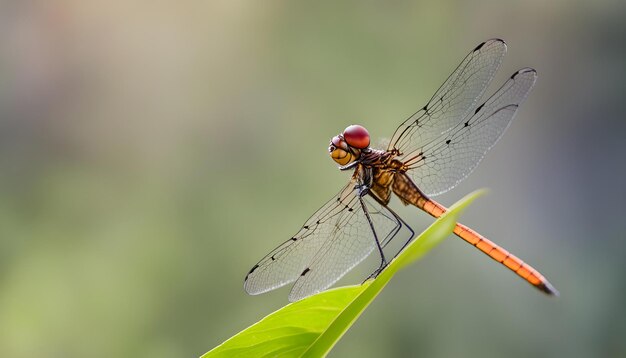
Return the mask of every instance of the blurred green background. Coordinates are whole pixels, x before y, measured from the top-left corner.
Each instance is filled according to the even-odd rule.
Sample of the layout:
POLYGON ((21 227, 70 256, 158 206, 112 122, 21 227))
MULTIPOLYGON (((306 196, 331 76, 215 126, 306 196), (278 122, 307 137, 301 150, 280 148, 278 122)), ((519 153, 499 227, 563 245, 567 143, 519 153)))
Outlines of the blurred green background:
MULTIPOLYGON (((243 293, 244 274, 268 251, 287 238, 347 180, 327 155, 328 140, 352 122, 366 126, 375 138, 389 137, 400 122, 421 107, 467 53, 483 40, 499 36, 509 43, 509 52, 495 82, 501 82, 521 66, 536 67, 540 80, 505 136, 471 177, 439 200, 447 206, 478 187, 492 189, 464 214, 464 222, 540 269, 562 293, 560 299, 549 299, 457 238, 448 240, 425 259, 397 276, 331 353, 336 357, 529 357, 626 357, 626 236, 624 187, 626 144, 626 3, 622 1, 488 1, 392 2, 186 1, 2 1, 0 9, 0 357, 189 357, 198 356, 287 302, 287 288, 254 298, 243 293)), ((393 200, 392 204, 418 232, 433 221, 424 214, 393 200)), ((358 283, 369 273, 362 267, 342 283, 358 283)))

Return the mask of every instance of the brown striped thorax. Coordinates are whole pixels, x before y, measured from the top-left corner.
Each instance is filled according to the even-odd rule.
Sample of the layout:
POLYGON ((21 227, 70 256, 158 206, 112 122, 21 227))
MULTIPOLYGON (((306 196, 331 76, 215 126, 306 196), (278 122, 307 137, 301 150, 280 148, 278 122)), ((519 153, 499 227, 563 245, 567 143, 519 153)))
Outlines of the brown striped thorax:
MULTIPOLYGON (((346 169, 354 167, 356 169, 353 175, 353 179, 360 183, 366 183, 372 194, 385 204, 389 202, 392 191, 392 184, 397 173, 404 173, 408 168, 402 161, 398 160, 399 154, 399 150, 393 149, 388 151, 370 148, 370 137, 368 131, 363 127, 359 125, 351 125, 345 129, 342 133, 332 138, 329 148, 329 152, 334 161, 341 166, 340 169, 346 169)), ((411 193, 402 193, 396 190, 396 193, 402 197, 407 196, 411 193)))

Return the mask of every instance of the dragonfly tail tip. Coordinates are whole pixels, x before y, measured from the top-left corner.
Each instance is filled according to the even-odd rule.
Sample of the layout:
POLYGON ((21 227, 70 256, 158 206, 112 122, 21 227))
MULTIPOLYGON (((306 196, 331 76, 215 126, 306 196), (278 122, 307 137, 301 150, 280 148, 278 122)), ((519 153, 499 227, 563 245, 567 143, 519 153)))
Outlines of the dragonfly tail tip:
POLYGON ((547 294, 552 296, 559 297, 560 295, 559 291, 547 281, 546 281, 537 286, 541 291, 542 291, 547 294))

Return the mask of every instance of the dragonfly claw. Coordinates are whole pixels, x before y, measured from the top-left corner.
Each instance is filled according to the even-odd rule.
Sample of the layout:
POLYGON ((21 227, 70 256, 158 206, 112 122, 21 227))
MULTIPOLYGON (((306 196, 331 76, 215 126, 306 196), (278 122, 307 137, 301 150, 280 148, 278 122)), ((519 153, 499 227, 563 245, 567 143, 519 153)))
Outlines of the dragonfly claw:
POLYGON ((365 282, 371 279, 375 279, 387 266, 389 264, 385 261, 387 260, 383 260, 378 268, 367 277, 364 281, 365 282))

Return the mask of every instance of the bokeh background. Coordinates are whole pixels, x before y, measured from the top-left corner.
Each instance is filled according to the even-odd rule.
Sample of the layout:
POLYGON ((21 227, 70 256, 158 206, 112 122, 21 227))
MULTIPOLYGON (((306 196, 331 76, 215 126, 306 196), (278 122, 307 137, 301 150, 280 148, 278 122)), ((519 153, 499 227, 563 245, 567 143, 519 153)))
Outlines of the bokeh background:
MULTIPOLYGON (((286 303, 288 288, 251 298, 241 288, 245 274, 265 253, 287 238, 348 179, 327 156, 328 140, 352 122, 365 125, 376 138, 388 137, 402 120, 422 106, 470 49, 491 36, 507 39, 509 52, 495 82, 502 82, 519 67, 536 67, 540 79, 506 135, 470 178, 439 200, 448 205, 477 188, 492 189, 464 214, 464 222, 540 269, 562 293, 559 299, 545 297, 465 243, 452 237, 417 264, 399 274, 334 349, 333 357, 564 357, 626 357, 626 220, 624 178, 626 174, 626 1, 483 1, 393 2, 188 1, 2 1, 0 13, 0 357, 196 357, 286 303)), ((395 201, 391 203, 418 232, 433 221, 424 214, 395 201)), ((368 274, 362 267, 342 282, 357 283, 368 274)))

